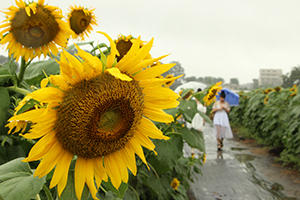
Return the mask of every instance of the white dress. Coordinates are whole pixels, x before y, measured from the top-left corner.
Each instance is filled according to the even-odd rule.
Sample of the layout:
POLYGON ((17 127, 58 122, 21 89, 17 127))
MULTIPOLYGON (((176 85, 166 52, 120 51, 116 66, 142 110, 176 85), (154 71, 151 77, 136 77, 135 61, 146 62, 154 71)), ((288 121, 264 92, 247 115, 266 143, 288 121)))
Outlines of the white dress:
MULTIPOLYGON (((226 111, 223 108, 223 110, 215 112, 213 123, 215 127, 214 130, 214 134, 216 138, 217 136, 217 129, 220 128, 220 138, 232 138, 233 136, 229 121, 228 115, 226 111)), ((216 109, 221 108, 221 104, 223 104, 219 101, 218 101, 213 105, 213 109, 216 109)), ((225 108, 230 109, 228 102, 225 102, 223 105, 225 108)))
MULTIPOLYGON (((199 113, 196 113, 193 119, 191 124, 187 122, 186 124, 187 128, 191 129, 192 128, 196 129, 197 130, 201 129, 202 128, 204 124, 204 120, 199 113)), ((197 110, 201 112, 206 113, 206 107, 205 107, 200 103, 197 102, 197 110)))

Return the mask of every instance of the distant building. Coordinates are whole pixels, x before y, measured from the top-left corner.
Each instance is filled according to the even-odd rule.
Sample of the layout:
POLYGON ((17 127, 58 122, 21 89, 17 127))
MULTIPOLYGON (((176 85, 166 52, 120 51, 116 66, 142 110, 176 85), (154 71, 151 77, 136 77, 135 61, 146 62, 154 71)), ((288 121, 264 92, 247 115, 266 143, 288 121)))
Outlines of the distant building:
POLYGON ((260 69, 259 81, 259 85, 264 86, 277 86, 282 85, 283 81, 282 76, 282 70, 280 69, 260 69))

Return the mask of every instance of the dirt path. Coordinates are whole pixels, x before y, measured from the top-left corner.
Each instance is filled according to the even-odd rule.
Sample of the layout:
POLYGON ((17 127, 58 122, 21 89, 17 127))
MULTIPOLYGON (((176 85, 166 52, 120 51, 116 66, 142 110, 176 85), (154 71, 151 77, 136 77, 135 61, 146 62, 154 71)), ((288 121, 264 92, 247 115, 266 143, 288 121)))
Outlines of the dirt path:
POLYGON ((209 125, 203 128, 206 146, 207 161, 202 167, 203 176, 199 175, 197 180, 191 184, 191 190, 195 196, 190 199, 205 200, 227 200, 233 199, 237 200, 276 199, 296 199, 300 194, 300 178, 299 173, 282 168, 279 164, 274 162, 274 158, 268 155, 267 150, 257 145, 252 140, 237 141, 236 139, 226 140, 224 143, 223 151, 218 152, 216 142, 212 135, 212 129, 209 125))

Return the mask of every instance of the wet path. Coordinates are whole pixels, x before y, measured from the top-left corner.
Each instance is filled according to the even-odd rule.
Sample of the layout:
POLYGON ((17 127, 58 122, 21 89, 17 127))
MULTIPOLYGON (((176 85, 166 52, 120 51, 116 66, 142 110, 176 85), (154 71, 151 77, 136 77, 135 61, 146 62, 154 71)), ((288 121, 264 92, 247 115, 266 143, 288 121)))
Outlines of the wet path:
MULTIPOLYGON (((240 147, 239 143, 232 140, 225 140, 224 143, 223 151, 217 152, 217 144, 213 136, 211 127, 208 125, 203 128, 206 146, 207 162, 201 167, 203 175, 204 176, 198 175, 198 180, 195 179, 194 183, 191 183, 191 190, 193 191, 194 195, 197 200, 256 200, 279 199, 289 199, 283 193, 281 184, 271 182, 268 178, 258 171, 255 167, 254 161, 258 158, 250 153, 250 151, 246 148, 240 147)), ((188 152, 190 149, 186 148, 188 152)))

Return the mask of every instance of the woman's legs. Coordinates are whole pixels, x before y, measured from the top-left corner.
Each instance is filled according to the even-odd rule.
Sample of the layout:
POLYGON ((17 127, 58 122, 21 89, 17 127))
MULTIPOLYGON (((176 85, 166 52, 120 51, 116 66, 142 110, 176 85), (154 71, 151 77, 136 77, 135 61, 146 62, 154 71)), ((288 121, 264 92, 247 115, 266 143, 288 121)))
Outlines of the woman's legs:
POLYGON ((217 133, 216 135, 218 147, 218 150, 221 150, 221 126, 219 125, 215 125, 217 133))

